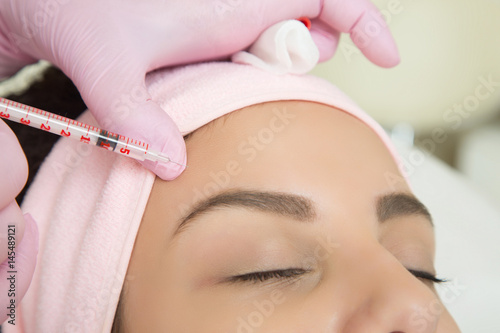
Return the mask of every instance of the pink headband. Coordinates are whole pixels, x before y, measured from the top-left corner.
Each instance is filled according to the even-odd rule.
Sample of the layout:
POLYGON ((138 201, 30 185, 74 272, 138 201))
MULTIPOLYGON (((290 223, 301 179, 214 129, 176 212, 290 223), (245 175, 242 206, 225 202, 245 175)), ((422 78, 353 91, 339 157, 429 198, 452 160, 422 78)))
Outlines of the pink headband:
MULTIPOLYGON (((110 332, 135 239, 155 176, 134 161, 99 149, 64 139, 58 142, 42 166, 24 201, 23 210, 30 213, 38 223, 40 238, 38 261, 33 281, 18 310, 18 322, 16 326, 5 325, 5 332, 110 332)), ((301 100, 317 102, 336 107, 360 119, 376 132, 392 154, 396 156, 389 140, 382 128, 340 91, 328 82, 312 76, 300 76, 289 74, 278 76, 250 66, 224 62, 212 62, 159 71, 149 75, 146 81, 154 100, 159 103, 178 125, 182 134, 187 134, 223 115, 250 105, 277 100, 301 100)), ((87 111, 79 120, 94 125, 95 120, 87 111)))

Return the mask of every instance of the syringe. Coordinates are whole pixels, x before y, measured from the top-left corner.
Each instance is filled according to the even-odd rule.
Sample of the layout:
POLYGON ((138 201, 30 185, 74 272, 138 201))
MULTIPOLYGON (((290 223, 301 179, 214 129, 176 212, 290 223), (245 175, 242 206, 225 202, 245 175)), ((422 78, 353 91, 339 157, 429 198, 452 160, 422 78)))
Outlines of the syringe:
POLYGON ((164 162, 169 162, 184 166, 186 165, 171 160, 169 157, 160 152, 154 151, 149 149, 149 144, 117 134, 58 115, 9 100, 4 98, 0 98, 0 118, 6 119, 49 132, 65 137, 72 138, 86 144, 91 144, 122 155, 142 161, 146 160, 164 162))

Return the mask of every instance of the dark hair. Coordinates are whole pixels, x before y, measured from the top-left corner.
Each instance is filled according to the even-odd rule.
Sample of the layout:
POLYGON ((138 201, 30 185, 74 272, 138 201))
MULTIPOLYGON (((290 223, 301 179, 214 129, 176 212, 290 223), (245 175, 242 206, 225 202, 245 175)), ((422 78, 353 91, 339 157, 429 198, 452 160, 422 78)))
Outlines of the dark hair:
MULTIPOLYGON (((60 70, 54 67, 49 67, 43 73, 40 79, 32 83, 25 91, 5 96, 5 98, 73 119, 77 118, 86 108, 86 107, 78 91, 70 79, 65 76, 60 70)), ((29 165, 29 173, 27 183, 16 199, 20 205, 26 191, 29 186, 43 161, 59 138, 59 136, 32 128, 24 125, 12 122, 6 122, 16 135, 25 154, 29 165)))

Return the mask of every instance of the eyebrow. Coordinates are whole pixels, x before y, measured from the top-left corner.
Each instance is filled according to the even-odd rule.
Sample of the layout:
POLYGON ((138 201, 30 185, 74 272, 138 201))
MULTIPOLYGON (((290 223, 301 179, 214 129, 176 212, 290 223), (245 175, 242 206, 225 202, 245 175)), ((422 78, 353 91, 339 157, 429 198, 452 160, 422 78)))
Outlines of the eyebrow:
POLYGON ((201 215, 220 208, 244 208, 249 210, 258 211, 291 218, 300 221, 311 221, 315 219, 316 215, 316 210, 312 201, 304 196, 282 192, 268 192, 236 189, 236 190, 227 191, 213 196, 197 204, 181 221, 175 233, 179 233, 183 229, 193 220, 197 217, 201 215))
POLYGON ((426 206, 415 197, 405 193, 390 193, 392 194, 387 194, 378 198, 377 203, 377 215, 379 222, 383 223, 388 220, 396 217, 413 215, 416 216, 424 216, 430 223, 433 226, 432 218, 426 206))
MULTIPOLYGON (((182 231, 198 217, 218 209, 228 209, 243 208, 252 211, 258 211, 279 216, 287 217, 300 222, 311 222, 315 220, 317 216, 317 210, 312 200, 304 196, 285 192, 244 190, 236 189, 216 194, 198 203, 181 219, 175 232, 174 236, 182 231)), ((418 199, 411 195, 404 193, 390 193, 377 198, 376 205, 377 217, 380 223, 395 217, 414 215, 423 216, 432 224, 432 219, 427 209, 418 199)))

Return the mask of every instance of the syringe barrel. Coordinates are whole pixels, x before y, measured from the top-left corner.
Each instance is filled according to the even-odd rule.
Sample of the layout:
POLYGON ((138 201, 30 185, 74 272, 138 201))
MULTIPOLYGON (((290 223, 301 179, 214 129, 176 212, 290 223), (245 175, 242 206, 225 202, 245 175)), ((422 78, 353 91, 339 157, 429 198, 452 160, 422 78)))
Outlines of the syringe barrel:
POLYGON ((4 98, 0 98, 0 118, 6 119, 62 136, 78 140, 84 143, 93 145, 143 161, 147 158, 149 145, 142 142, 89 125, 42 110, 11 101, 4 98))

